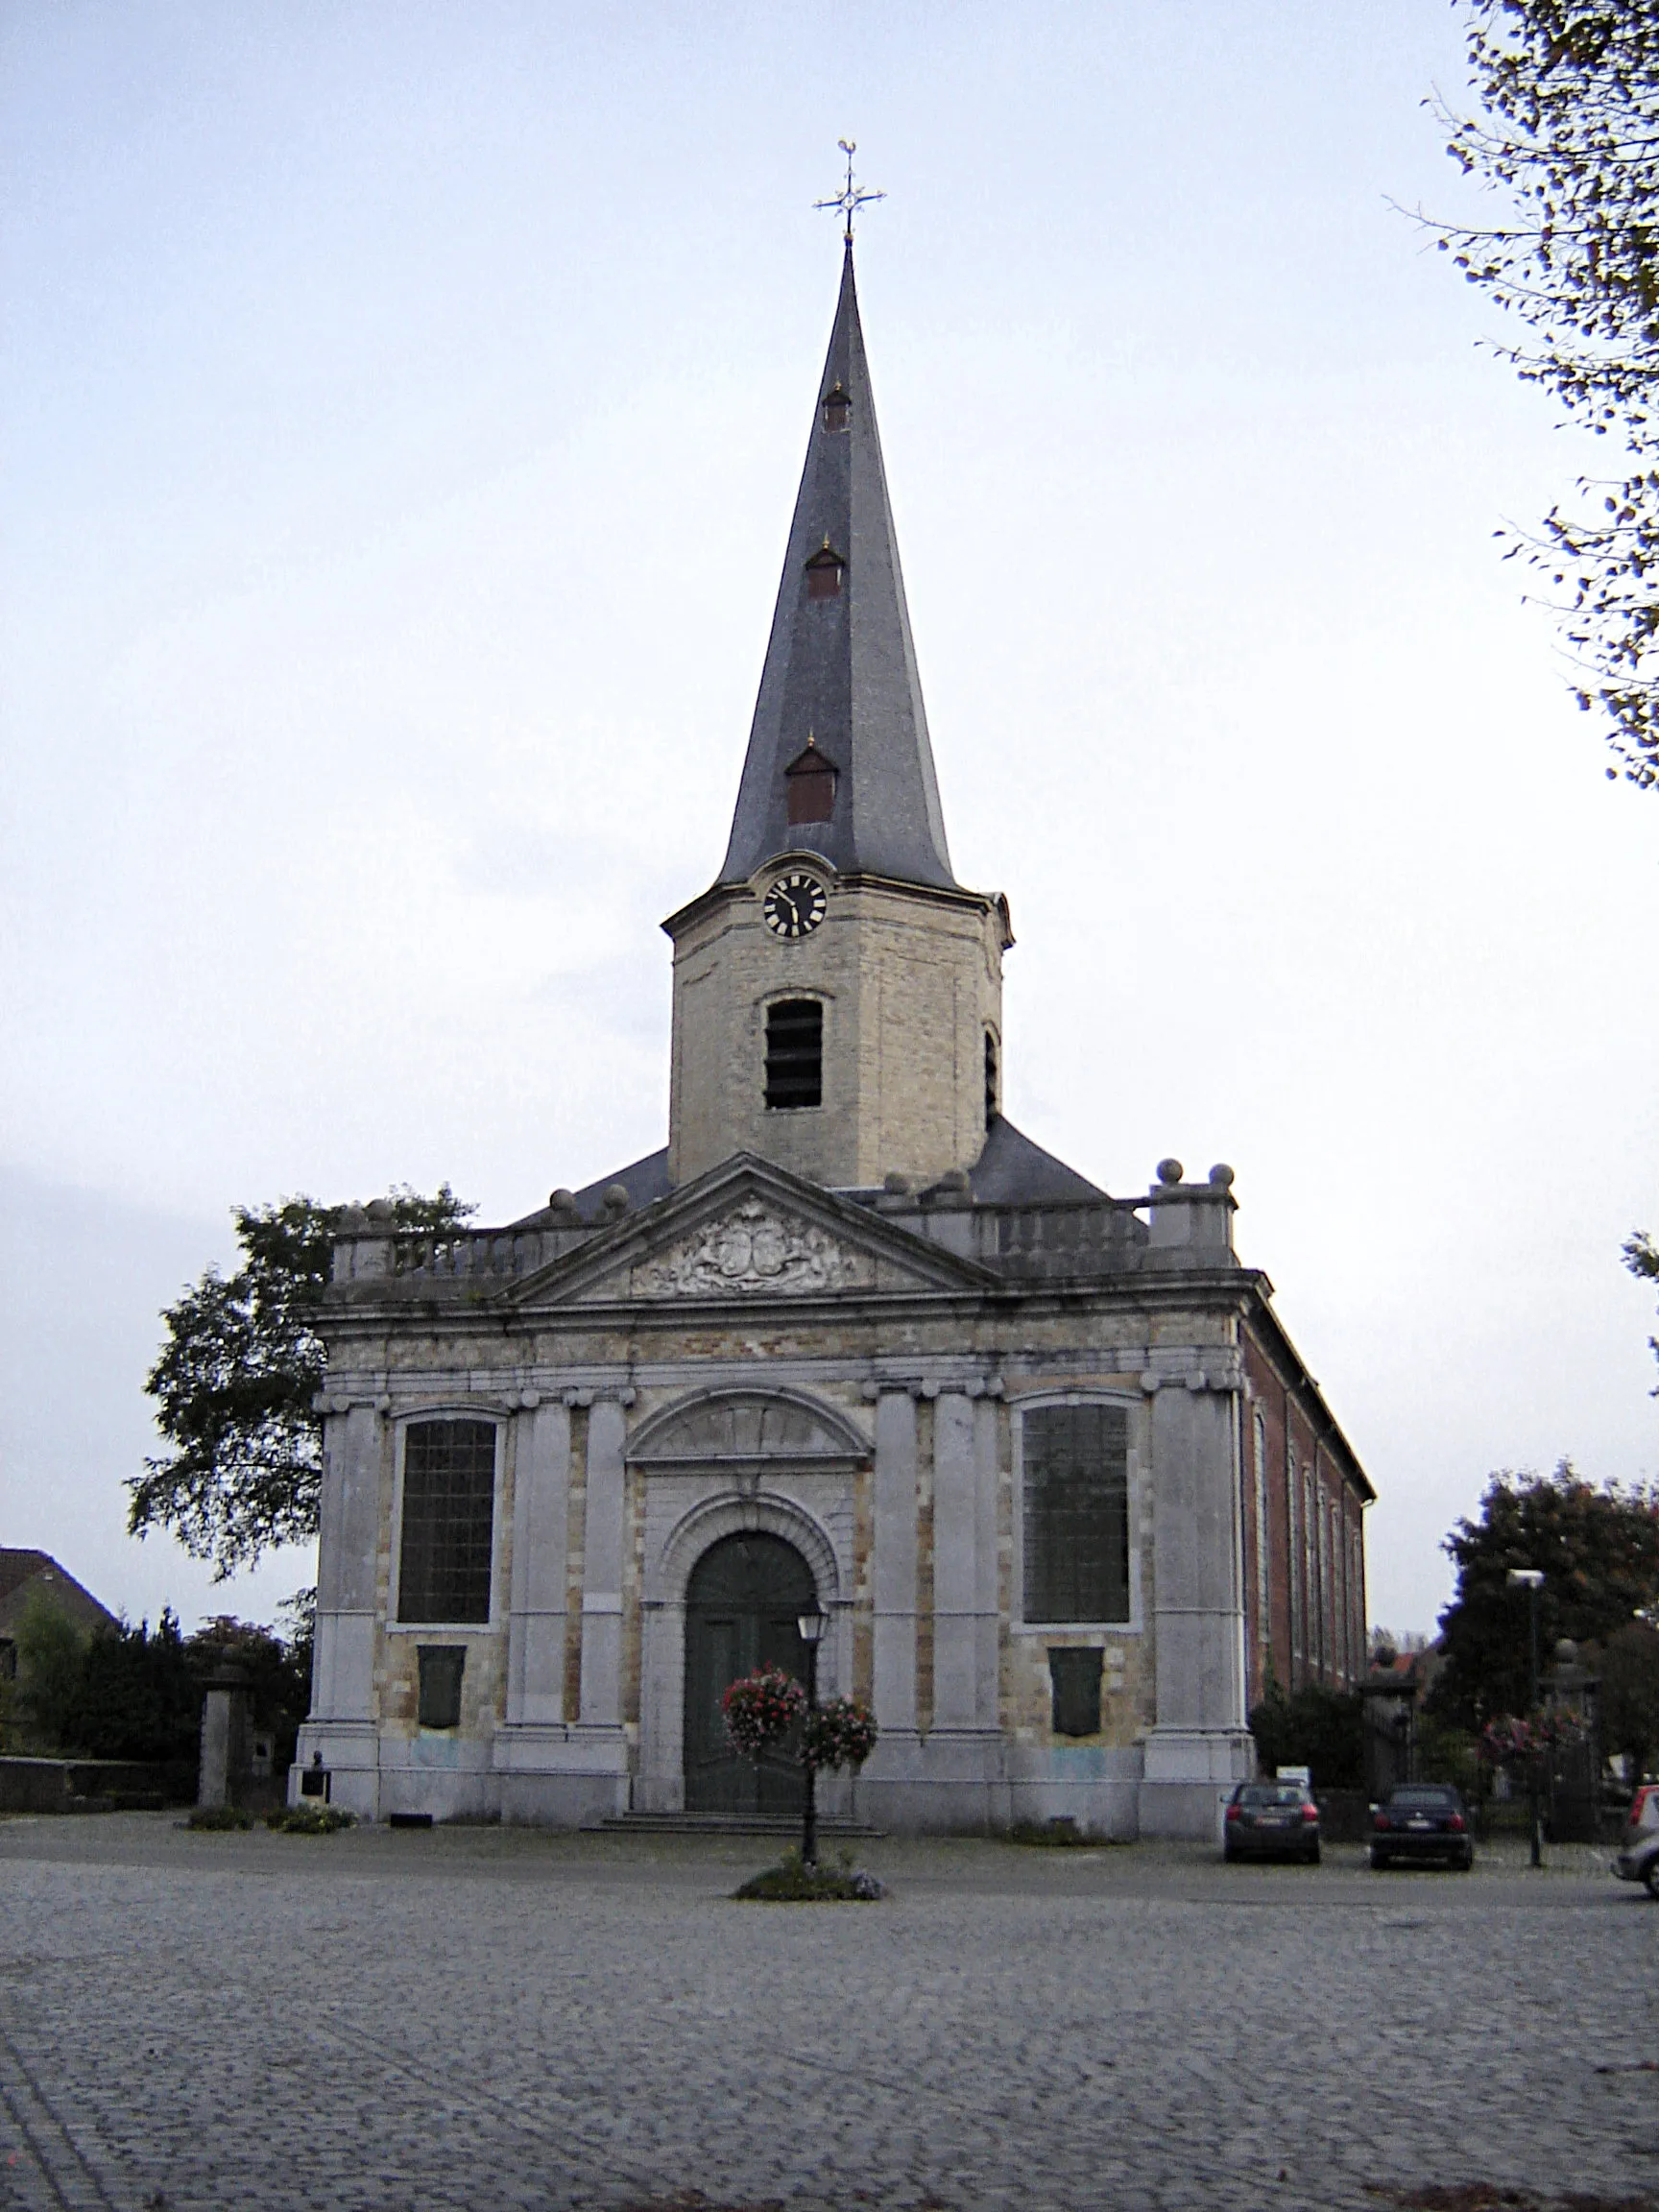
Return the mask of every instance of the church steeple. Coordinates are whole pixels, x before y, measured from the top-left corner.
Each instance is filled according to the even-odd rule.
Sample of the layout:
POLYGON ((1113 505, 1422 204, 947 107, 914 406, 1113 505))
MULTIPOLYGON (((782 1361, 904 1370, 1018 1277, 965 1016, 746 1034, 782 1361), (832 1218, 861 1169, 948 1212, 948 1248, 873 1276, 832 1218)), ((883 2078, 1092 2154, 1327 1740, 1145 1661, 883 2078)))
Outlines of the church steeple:
MULTIPOLYGON (((999 1113, 1001 955, 1011 942, 1005 901, 960 887, 951 871, 905 601, 861 331, 850 243, 728 850, 717 882, 663 924, 675 946, 668 1180, 680 1185, 744 1149, 835 1189, 868 1189, 894 1175, 923 1187, 972 1169, 999 1113)), ((851 181, 836 206, 858 203, 851 181)))
POLYGON ((838 302, 794 516, 730 840, 718 881, 735 884, 785 852, 817 852, 838 871, 942 888, 954 886, 904 592, 856 298, 852 245, 847 241, 838 302), (806 780, 789 775, 810 744, 829 772, 806 780))

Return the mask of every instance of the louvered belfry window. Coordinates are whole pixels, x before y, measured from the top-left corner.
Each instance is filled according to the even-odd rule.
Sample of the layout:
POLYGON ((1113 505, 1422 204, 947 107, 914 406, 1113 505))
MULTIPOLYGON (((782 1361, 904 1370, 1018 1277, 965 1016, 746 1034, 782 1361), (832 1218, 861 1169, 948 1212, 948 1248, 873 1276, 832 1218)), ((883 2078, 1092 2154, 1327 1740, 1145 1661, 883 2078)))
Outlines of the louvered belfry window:
POLYGON ((495 1449, 495 1424, 469 1419, 411 1423, 405 1431, 397 1618, 404 1623, 487 1623, 490 1617, 495 1449))
POLYGON ((765 1105, 769 1109, 796 1109, 822 1105, 823 1005, 817 999, 790 999, 774 1002, 766 1011, 765 1105))
POLYGON ((1026 1623, 1123 1623, 1130 1619, 1127 1452, 1127 1410, 1116 1406, 1037 1407, 1023 1415, 1023 1610, 1026 1623))

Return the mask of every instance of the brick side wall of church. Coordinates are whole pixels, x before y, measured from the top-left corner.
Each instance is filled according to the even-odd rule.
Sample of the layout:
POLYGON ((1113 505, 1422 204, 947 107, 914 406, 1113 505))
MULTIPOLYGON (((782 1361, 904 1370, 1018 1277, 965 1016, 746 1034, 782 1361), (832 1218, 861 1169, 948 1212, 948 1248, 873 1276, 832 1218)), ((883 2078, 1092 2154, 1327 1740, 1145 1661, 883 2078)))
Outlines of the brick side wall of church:
POLYGON ((1244 1332, 1243 1499, 1246 1532, 1246 1613, 1250 1699, 1257 1702, 1272 1679, 1288 1692, 1313 1682, 1344 1690, 1359 1678, 1364 1669, 1365 1609, 1361 1495, 1342 1458, 1319 1432, 1257 1335, 1244 1332), (1267 1605, 1262 1609, 1259 1547, 1264 1540, 1267 1553, 1267 1605), (1254 1476, 1259 1434, 1264 1453, 1263 1481, 1259 1486, 1254 1476), (1266 1529, 1258 1528, 1257 1497, 1265 1492, 1266 1529))

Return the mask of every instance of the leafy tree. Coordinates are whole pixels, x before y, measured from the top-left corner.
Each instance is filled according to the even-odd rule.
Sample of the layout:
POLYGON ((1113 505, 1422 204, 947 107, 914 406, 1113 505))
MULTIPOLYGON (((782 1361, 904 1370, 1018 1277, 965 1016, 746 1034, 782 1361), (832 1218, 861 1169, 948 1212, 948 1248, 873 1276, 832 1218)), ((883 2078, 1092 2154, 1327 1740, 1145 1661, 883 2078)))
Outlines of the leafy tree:
MULTIPOLYGON (((1623 1258, 1628 1268, 1637 1277, 1659 1283, 1659 1243, 1646 1234, 1637 1233, 1628 1239, 1623 1248, 1623 1258)), ((1648 1339, 1650 1348, 1659 1358, 1659 1336, 1648 1339)), ((1658 1388, 1653 1395, 1659 1396, 1658 1388)))
POLYGON ((1529 1601, 1527 1592, 1506 1582, 1511 1568, 1538 1568, 1546 1577, 1538 1595, 1540 1664, 1548 1668, 1557 1639, 1601 1643, 1659 1600, 1659 1490, 1586 1482, 1565 1459, 1550 1477, 1500 1472, 1490 1477, 1478 1518, 1460 1520, 1442 1545, 1458 1569, 1456 1594, 1440 1621, 1443 1660, 1429 1699, 1433 1710, 1461 1726, 1478 1730, 1496 1715, 1527 1713, 1530 1700, 1529 1601))
POLYGON ((182 1637, 177 1618, 165 1608, 153 1634, 145 1622, 132 1628, 124 1623, 95 1631, 84 1650, 76 1687, 64 1717, 63 1744, 87 1756, 193 1766, 197 1753, 202 1704, 203 1655, 182 1637))
POLYGON ((17 1667, 15 1705, 28 1739, 37 1746, 55 1748, 67 1741, 81 1672, 85 1636, 42 1592, 29 1594, 17 1625, 15 1637, 17 1667))
POLYGON ((1362 1787, 1364 1763, 1361 1702, 1358 1694, 1343 1694, 1313 1684, 1287 1695, 1275 1680, 1249 1717, 1261 1767, 1269 1771, 1277 1767, 1306 1765, 1317 1788, 1349 1789, 1362 1787))
POLYGON ((1547 389, 1572 421, 1599 435, 1615 434, 1625 447, 1623 475, 1605 484, 1580 480, 1573 507, 1552 509, 1539 536, 1514 543, 1547 578, 1579 665, 1576 692, 1581 708, 1600 709, 1627 779, 1646 788, 1659 781, 1659 666, 1652 659, 1659 623, 1659 10, 1651 0, 1462 0, 1470 71, 1480 112, 1469 116, 1431 102, 1449 133, 1449 152, 1467 173, 1510 204, 1510 219, 1489 228, 1435 224, 1439 243, 1472 282, 1530 328, 1532 337, 1500 350, 1525 379, 1547 389))
POLYGON ((1602 1746, 1606 1753, 1626 1755, 1636 1779, 1648 1771, 1659 1749, 1659 1631, 1647 1622, 1631 1621, 1613 1632, 1596 1659, 1600 1681, 1599 1711, 1602 1746))
MULTIPOLYGON (((315 1322, 329 1278, 332 1248, 346 1207, 326 1207, 301 1195, 274 1206, 235 1209, 233 1216, 244 1263, 228 1279, 212 1266, 163 1316, 168 1338, 144 1386, 157 1404, 156 1425, 175 1450, 128 1480, 131 1534, 167 1527, 192 1556, 212 1562, 217 1580, 253 1565, 267 1549, 309 1539, 316 1532, 321 1467, 321 1422, 312 1406, 324 1380, 324 1352, 315 1322)), ((395 1233, 411 1236, 453 1230, 471 1213, 445 1183, 431 1198, 402 1188, 375 1204, 395 1233)))

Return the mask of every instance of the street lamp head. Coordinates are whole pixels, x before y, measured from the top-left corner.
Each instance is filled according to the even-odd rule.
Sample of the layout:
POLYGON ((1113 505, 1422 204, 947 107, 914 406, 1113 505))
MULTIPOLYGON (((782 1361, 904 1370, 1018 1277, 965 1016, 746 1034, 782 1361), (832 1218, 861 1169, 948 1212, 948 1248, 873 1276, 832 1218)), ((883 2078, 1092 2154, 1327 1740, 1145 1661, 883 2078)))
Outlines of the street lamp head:
POLYGON ((800 1614, 797 1620, 798 1631, 802 1640, 809 1647, 815 1647, 820 1643, 829 1625, 829 1617, 819 1610, 815 1603, 813 1609, 800 1614))
POLYGON ((1543 1571, 1527 1568, 1515 1568, 1507 1571, 1506 1579, 1509 1586, 1536 1590, 1543 1586, 1545 1579, 1543 1571))

